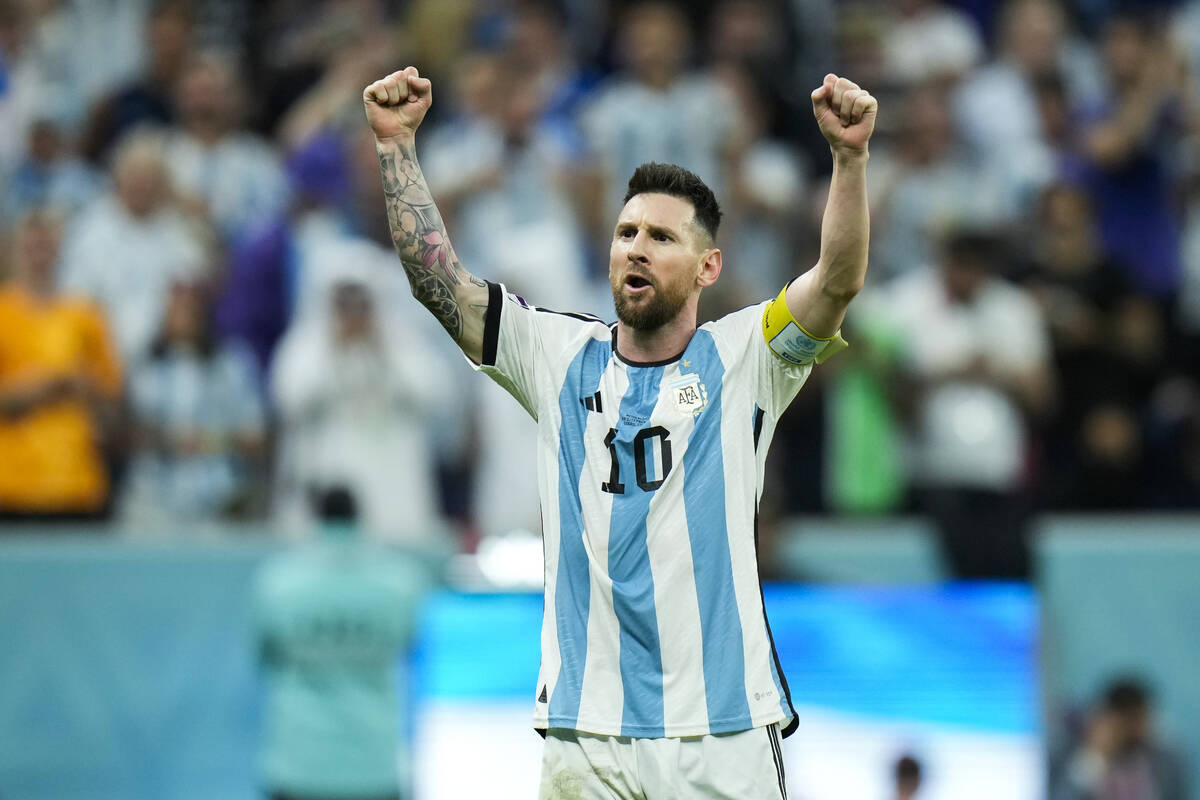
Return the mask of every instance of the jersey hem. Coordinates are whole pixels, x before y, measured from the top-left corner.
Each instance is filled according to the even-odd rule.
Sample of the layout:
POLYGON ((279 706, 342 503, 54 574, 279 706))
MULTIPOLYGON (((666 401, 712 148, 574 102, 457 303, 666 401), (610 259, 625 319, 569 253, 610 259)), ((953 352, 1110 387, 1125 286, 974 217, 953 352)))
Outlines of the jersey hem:
POLYGON ((667 729, 661 726, 608 724, 574 720, 557 717, 534 719, 534 728, 541 733, 551 729, 561 729, 578 731, 596 735, 632 738, 679 738, 736 733, 794 720, 793 716, 778 713, 757 719, 752 718, 747 725, 745 718, 719 721, 702 725, 677 725, 667 729))

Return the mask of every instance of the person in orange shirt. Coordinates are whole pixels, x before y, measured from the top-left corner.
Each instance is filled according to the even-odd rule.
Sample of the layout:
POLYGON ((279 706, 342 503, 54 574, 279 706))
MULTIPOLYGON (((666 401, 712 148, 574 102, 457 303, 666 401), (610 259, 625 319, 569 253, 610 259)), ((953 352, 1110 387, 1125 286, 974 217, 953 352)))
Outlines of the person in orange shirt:
POLYGON ((121 369, 113 340, 101 311, 86 301, 59 295, 55 281, 62 230, 61 222, 55 213, 40 209, 27 214, 16 226, 12 252, 13 268, 9 280, 0 285, 0 415, 0 520, 27 521, 101 518, 105 512, 111 488, 103 446, 114 429, 122 383, 121 369))

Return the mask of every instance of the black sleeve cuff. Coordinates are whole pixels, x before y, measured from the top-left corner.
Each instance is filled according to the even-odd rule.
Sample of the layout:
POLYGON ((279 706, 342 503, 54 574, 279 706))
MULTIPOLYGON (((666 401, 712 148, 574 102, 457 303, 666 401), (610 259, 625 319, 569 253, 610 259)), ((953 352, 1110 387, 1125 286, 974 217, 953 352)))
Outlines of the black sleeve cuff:
POLYGON ((482 356, 481 365, 486 366, 496 366, 496 360, 500 328, 501 310, 503 299, 503 292, 500 285, 489 281, 487 285, 488 289, 488 304, 485 319, 485 324, 482 347, 482 356))

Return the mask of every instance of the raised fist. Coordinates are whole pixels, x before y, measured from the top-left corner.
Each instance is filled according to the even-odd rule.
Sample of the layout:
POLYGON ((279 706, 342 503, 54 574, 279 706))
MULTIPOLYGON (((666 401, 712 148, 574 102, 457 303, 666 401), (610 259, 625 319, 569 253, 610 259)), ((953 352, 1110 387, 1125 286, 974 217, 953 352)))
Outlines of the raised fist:
POLYGON ((363 93, 364 108, 368 123, 377 139, 386 139, 399 136, 413 136, 431 105, 431 81, 421 77, 415 67, 409 66, 403 70, 395 72, 367 86, 363 93))
POLYGON ((849 153, 866 152, 868 142, 873 132, 878 106, 877 100, 869 93, 850 80, 831 74, 826 75, 822 85, 811 93, 814 114, 821 131, 834 150, 849 153))

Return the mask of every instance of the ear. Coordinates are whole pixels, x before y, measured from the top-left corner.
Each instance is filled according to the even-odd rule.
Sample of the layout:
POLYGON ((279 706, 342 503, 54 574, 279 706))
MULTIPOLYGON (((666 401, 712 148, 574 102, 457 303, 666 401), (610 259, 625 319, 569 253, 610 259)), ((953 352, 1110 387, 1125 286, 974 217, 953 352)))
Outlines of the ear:
POLYGON ((718 249, 714 248, 708 250, 702 255, 696 280, 698 287, 705 288, 716 282, 722 269, 722 252, 718 249))

